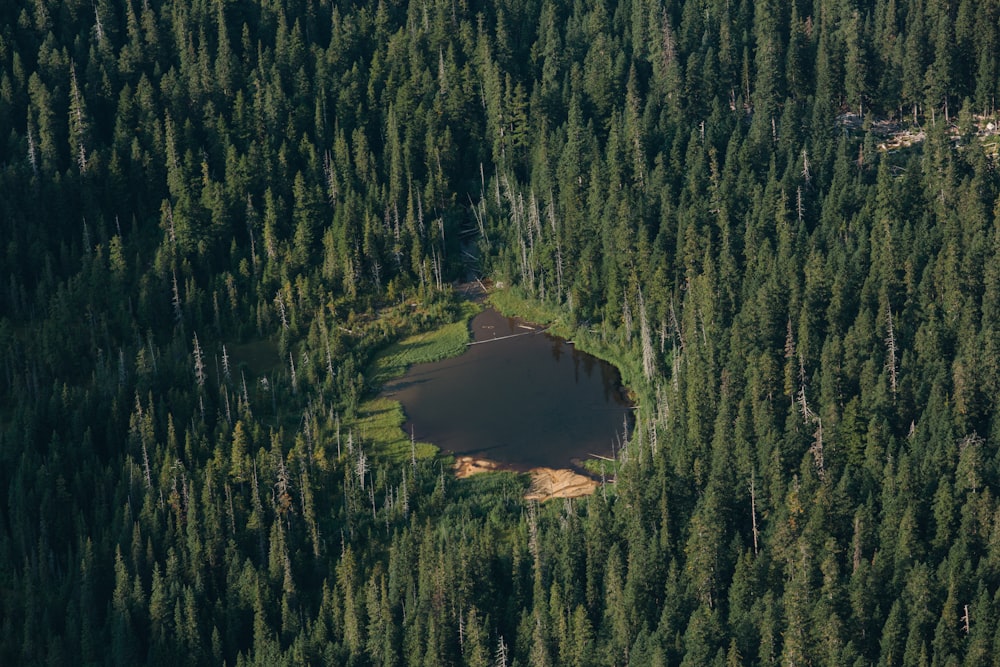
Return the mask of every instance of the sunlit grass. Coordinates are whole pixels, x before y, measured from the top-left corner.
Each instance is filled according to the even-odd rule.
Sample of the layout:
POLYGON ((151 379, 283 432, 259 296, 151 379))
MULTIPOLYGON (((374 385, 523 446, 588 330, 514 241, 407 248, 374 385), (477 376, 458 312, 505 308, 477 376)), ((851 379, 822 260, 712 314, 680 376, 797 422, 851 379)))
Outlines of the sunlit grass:
POLYGON ((375 397, 364 402, 359 408, 357 416, 352 426, 364 443, 374 445, 373 453, 392 462, 409 461, 414 454, 417 459, 433 457, 439 450, 433 444, 417 442, 411 446, 411 438, 402 428, 405 421, 405 415, 399 402, 387 398, 375 397))
MULTIPOLYGON (((367 375, 369 385, 379 387, 389 380, 401 376, 414 364, 427 363, 459 355, 465 351, 470 338, 468 321, 480 310, 476 304, 462 303, 460 320, 429 331, 414 335, 392 344, 377 355, 369 368, 367 375)), ((433 444, 417 442, 411 444, 411 436, 402 429, 406 419, 402 406, 398 401, 378 396, 362 401, 351 427, 372 450, 373 455, 395 462, 408 461, 414 456, 418 459, 434 457, 439 451, 433 444)))
POLYGON ((371 383, 378 386, 393 378, 403 375, 409 367, 415 364, 432 362, 462 354, 465 350, 470 337, 468 320, 479 311, 475 303, 462 303, 462 315, 459 320, 434 330, 414 335, 392 344, 377 355, 372 364, 368 375, 371 383))
POLYGON ((541 325, 551 325, 555 334, 564 337, 572 333, 566 313, 537 301, 526 298, 512 288, 492 291, 489 296, 489 303, 498 311, 507 316, 514 316, 541 325))

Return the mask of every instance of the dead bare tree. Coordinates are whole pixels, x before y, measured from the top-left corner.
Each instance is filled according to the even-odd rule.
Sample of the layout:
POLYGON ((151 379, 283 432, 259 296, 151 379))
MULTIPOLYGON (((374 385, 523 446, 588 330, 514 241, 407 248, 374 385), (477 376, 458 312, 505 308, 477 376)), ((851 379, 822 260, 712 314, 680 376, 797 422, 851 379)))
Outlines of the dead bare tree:
POLYGON ((33 175, 38 176, 38 161, 37 148, 35 142, 32 125, 29 121, 27 128, 28 158, 29 163, 31 166, 33 175))
POLYGON ((95 17, 95 35, 99 46, 103 44, 105 33, 98 6, 96 2, 93 5, 95 17))
POLYGON ((751 477, 749 485, 751 504, 752 532, 754 547, 754 553, 756 556, 759 552, 759 537, 756 508, 756 500, 755 475, 751 469, 751 477))
POLYGON ((245 375, 241 370, 242 390, 242 399, 244 408, 248 415, 251 414, 249 398, 246 381, 245 379, 245 375))
POLYGON ((282 324, 282 328, 287 330, 289 328, 286 316, 286 309, 282 292, 279 288, 274 299, 274 302, 278 308, 280 319, 282 324))
POLYGON ((196 381, 199 387, 203 387, 205 380, 205 368, 202 350, 201 350, 196 332, 195 332, 193 339, 194 373, 196 381))
POLYGON ((176 273, 174 270, 172 277, 172 305, 174 309, 175 320, 177 324, 183 327, 183 319, 182 304, 177 281, 176 273))
POLYGON ((821 417, 812 411, 807 402, 806 393, 806 375, 804 365, 804 359, 800 351, 799 356, 799 390, 797 396, 804 422, 816 426, 813 436, 813 442, 810 447, 809 451, 813 455, 818 474, 821 480, 825 480, 825 470, 823 446, 823 430, 821 417))
POLYGON ((855 514, 853 533, 853 554, 852 563, 853 567, 852 574, 860 567, 862 552, 861 529, 862 528, 860 514, 855 514))
POLYGON ((417 465, 416 461, 415 438, 414 429, 411 423, 410 443, 411 451, 411 464, 413 469, 415 470, 417 465))
POLYGON ((504 640, 502 634, 498 639, 497 648, 494 663, 495 667, 508 667, 508 648, 504 640))
POLYGON ((246 208, 246 219, 247 229, 251 247, 251 259, 254 276, 256 275, 258 267, 257 262, 257 257, 255 247, 254 224, 256 220, 256 212, 253 206, 251 197, 248 193, 246 208))
POLYGON ((890 388, 894 401, 897 393, 897 345, 894 330, 891 306, 887 303, 886 309, 887 325, 887 332, 885 342, 887 350, 886 368, 889 372, 890 388))
MULTIPOLYGON (((369 469, 367 458, 363 450, 359 447, 359 451, 355 466, 355 473, 356 473, 362 490, 365 490, 365 481, 366 475, 369 469)), ((349 436, 349 442, 352 440, 349 436)))
POLYGON ((75 68, 75 63, 71 60, 70 67, 70 130, 77 145, 77 163, 81 175, 86 174, 88 167, 88 161, 86 145, 87 123, 84 101, 78 85, 75 68))
POLYGON ((562 300, 563 261, 557 228, 557 223, 555 213, 555 206, 550 193, 547 209, 547 215, 556 246, 556 267, 557 295, 557 300, 562 300))
POLYGON ((642 292, 641 287, 638 291, 640 322, 640 339, 642 350, 642 362, 644 374, 647 381, 651 381, 656 370, 655 361, 655 353, 652 343, 651 334, 642 292))

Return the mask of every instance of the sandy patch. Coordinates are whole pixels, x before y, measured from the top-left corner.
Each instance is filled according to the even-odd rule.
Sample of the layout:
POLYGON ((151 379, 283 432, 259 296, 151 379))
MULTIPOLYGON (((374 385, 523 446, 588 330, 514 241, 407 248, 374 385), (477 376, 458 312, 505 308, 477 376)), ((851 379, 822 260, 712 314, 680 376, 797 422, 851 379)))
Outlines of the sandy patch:
POLYGON ((456 458, 454 467, 456 478, 466 478, 476 474, 494 471, 505 470, 499 463, 485 459, 481 459, 468 456, 460 456, 456 458))
MULTIPOLYGON (((574 498, 593 494, 599 485, 598 481, 568 469, 556 469, 540 467, 528 470, 531 477, 531 486, 524 496, 527 500, 545 501, 554 498, 574 498)), ((456 477, 463 478, 476 474, 507 469, 504 465, 494 461, 468 456, 456 457, 455 468, 456 477)))
POLYGON ((543 501, 554 498, 572 498, 594 494, 599 485, 597 481, 568 469, 535 468, 530 471, 532 482, 531 488, 525 495, 525 499, 543 501))

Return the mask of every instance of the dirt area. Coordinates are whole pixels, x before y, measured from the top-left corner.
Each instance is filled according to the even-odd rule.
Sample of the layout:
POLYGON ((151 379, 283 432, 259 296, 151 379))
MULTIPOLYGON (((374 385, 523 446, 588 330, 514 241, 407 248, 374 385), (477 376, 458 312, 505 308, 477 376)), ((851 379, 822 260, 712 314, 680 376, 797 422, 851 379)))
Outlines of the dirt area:
POLYGON ((597 481, 568 469, 535 468, 530 471, 532 482, 531 489, 524 495, 527 500, 545 501, 554 498, 573 498, 593 494, 600 485, 597 481))
MULTIPOLYGON (((598 481, 568 469, 556 469, 540 467, 528 470, 532 481, 531 486, 524 499, 542 502, 554 498, 573 498, 593 494, 599 485, 598 481)), ((455 472, 457 478, 464 478, 475 474, 508 469, 502 464, 494 461, 468 456, 456 457, 455 472)))
POLYGON ((498 462, 467 456, 458 456, 455 462, 455 474, 457 478, 466 478, 476 474, 487 472, 497 471, 505 469, 498 462))
MULTIPOLYGON (((871 132, 878 142, 877 146, 879 150, 890 153, 917 145, 926 140, 926 132, 917 123, 886 119, 869 119, 871 132)), ((996 154, 996 138, 1000 133, 1000 123, 995 116, 973 115, 972 122, 975 137, 986 145, 991 154, 996 154)), ((864 130, 865 122, 862 117, 854 113, 845 113, 837 117, 837 125, 851 132, 859 132, 864 130)), ((948 124, 947 132, 955 146, 959 145, 961 138, 955 117, 948 124)))

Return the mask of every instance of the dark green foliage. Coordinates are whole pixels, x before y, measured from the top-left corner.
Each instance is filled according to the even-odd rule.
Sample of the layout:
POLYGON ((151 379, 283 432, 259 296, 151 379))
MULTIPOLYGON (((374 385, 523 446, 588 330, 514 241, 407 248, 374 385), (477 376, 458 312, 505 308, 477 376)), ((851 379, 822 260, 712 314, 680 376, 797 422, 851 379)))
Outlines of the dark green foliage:
POLYGON ((578 2, 127 1, 24 0, 0 5, 0 460, 0 664, 691 665, 720 664, 990 664, 999 651, 1000 505, 997 501, 1000 375, 1000 247, 996 123, 998 9, 978 0, 578 2), (448 282, 492 276, 618 361, 641 401, 636 426, 619 448, 615 479, 590 498, 528 505, 516 474, 456 481, 437 460, 380 457, 357 417, 373 386, 372 355, 394 339, 459 317, 448 282))

